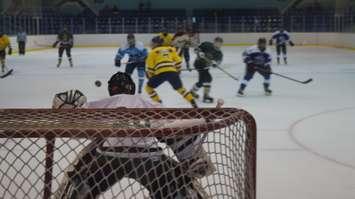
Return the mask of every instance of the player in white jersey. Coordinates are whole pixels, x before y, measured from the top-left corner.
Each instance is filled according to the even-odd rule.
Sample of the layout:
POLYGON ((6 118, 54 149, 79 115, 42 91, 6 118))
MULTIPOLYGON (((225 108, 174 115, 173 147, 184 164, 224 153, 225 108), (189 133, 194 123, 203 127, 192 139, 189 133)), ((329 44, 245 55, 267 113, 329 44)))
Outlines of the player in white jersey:
POLYGON ((284 63, 287 64, 287 43, 288 43, 292 46, 294 46, 294 43, 290 40, 290 36, 288 32, 286 30, 282 29, 280 29, 280 30, 273 33, 272 37, 269 41, 269 44, 272 45, 274 39, 276 42, 277 61, 278 64, 280 64, 280 60, 281 54, 281 52, 284 60, 284 63))
MULTIPOLYGON (((120 138, 112 137, 94 141, 82 151, 77 159, 66 172, 64 180, 55 194, 55 199, 74 198, 96 198, 124 177, 135 179, 149 191, 151 198, 156 199, 160 198, 175 199, 186 198, 197 199, 204 198, 206 194, 201 190, 197 190, 195 178, 199 178, 210 174, 215 170, 209 159, 205 154, 201 145, 203 141, 203 137, 195 135, 172 139, 158 138, 154 137, 136 138, 130 137, 120 138), (159 142, 165 142, 174 152, 179 161, 174 160, 168 156, 164 155, 163 150, 158 146, 159 142)), ((139 95, 135 95, 135 85, 129 74, 119 72, 112 76, 108 83, 108 89, 111 97, 102 100, 86 103, 83 107, 90 108, 115 108, 119 107, 134 108, 156 108, 162 105, 150 102, 144 99, 139 95)), ((75 108, 79 103, 65 99, 57 94, 54 101, 53 108, 63 107, 60 102, 68 104, 75 104, 75 108)), ((162 127, 176 127, 183 123, 176 124, 172 123, 162 127)), ((204 120, 196 120, 193 124, 204 122, 204 120)), ((69 99, 83 99, 77 96, 69 99)), ((118 124, 120 125, 131 125, 129 124, 118 124)))

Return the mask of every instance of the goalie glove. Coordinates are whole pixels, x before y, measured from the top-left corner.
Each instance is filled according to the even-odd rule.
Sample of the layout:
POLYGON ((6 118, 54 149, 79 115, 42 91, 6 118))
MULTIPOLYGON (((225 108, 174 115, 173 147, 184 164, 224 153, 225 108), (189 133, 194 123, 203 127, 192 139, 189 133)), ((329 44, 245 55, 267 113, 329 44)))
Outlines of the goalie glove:
POLYGON ((201 148, 197 151, 196 151, 193 157, 189 159, 187 159, 181 162, 182 165, 184 169, 185 169, 188 176, 194 178, 202 178, 213 174, 216 170, 216 169, 208 155, 202 147, 199 147, 201 148))
POLYGON ((55 109, 66 109, 79 108, 83 106, 87 101, 87 100, 86 96, 80 91, 75 89, 74 90, 70 90, 63 92, 55 94, 52 104, 52 108, 55 109))

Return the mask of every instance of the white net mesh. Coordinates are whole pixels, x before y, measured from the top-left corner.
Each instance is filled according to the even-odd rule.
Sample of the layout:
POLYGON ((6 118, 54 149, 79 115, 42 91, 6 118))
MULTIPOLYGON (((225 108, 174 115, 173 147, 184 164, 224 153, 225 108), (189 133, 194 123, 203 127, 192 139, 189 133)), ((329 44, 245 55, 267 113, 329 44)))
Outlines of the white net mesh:
POLYGON ((0 198, 173 198, 255 198, 256 168, 256 130, 254 118, 245 111, 225 108, 225 109, 117 109, 91 110, 9 109, 0 111, 0 198))

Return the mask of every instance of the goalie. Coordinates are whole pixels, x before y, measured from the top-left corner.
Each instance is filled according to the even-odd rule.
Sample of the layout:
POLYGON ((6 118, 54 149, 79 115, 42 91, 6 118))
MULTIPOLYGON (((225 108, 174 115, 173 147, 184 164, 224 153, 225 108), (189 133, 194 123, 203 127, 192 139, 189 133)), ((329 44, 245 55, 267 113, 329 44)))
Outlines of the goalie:
MULTIPOLYGON (((184 136, 183 138, 169 139, 160 138, 160 141, 166 142, 176 154, 178 161, 177 161, 164 154, 162 148, 158 146, 159 141, 155 137, 135 138, 131 137, 121 138, 113 138, 97 139, 84 148, 72 165, 67 168, 64 179, 55 194, 55 199, 74 198, 97 198, 124 177, 135 179, 149 191, 151 198, 156 199, 160 198, 173 199, 184 199, 182 198, 200 199, 205 198, 207 194, 202 190, 195 179, 212 174, 214 171, 214 167, 204 151, 202 147, 203 137, 195 136, 184 136), (180 146, 184 146, 183 150, 180 146)), ((161 106, 160 104, 152 103, 143 99, 140 95, 135 95, 135 84, 129 75, 124 73, 119 72, 112 76, 108 83, 108 90, 111 97, 102 100, 86 103, 83 107, 90 108, 115 108, 119 107, 136 108, 156 108, 161 106)), ((67 108, 72 105, 73 108, 78 107, 83 104, 86 100, 85 96, 78 91, 70 91, 68 92, 60 93, 55 96, 53 103, 53 108, 67 108)), ((181 126, 181 122, 176 124, 171 123, 162 127, 173 127, 177 125, 181 126)), ((195 121, 194 125, 205 121, 203 119, 195 121)))

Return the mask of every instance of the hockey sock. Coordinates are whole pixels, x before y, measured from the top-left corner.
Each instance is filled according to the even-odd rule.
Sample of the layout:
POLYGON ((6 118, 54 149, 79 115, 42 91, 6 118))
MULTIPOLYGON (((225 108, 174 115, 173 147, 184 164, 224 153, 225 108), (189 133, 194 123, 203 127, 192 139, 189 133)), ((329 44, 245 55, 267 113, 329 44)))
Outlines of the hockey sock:
POLYGON ((61 56, 58 60, 57 68, 58 67, 61 65, 62 60, 61 56))
POLYGON ((197 86, 197 85, 196 83, 191 90, 194 92, 196 92, 201 88, 197 86))
POLYGON ((69 62, 71 67, 73 67, 73 62, 71 57, 68 57, 69 62))
POLYGON ((242 83, 240 86, 239 90, 242 91, 244 91, 245 87, 246 89, 246 84, 242 83))
POLYGON ((145 88, 145 90, 152 100, 159 103, 163 103, 162 102, 159 96, 154 89, 154 88, 151 87, 147 85, 145 88))
POLYGON ((209 94, 211 89, 211 85, 207 84, 205 85, 204 86, 204 95, 205 97, 209 97, 209 94))
POLYGON ((1 61, 1 72, 4 73, 5 71, 5 60, 3 59, 1 59, 0 63, 1 61))
POLYGON ((138 93, 141 94, 142 92, 142 90, 144 82, 144 78, 139 78, 139 81, 138 86, 139 84, 138 89, 138 93))
POLYGON ((269 91, 269 87, 270 85, 271 84, 267 83, 262 84, 264 85, 264 89, 265 91, 269 91))
POLYGON ((185 100, 186 99, 189 103, 193 103, 194 101, 194 99, 191 93, 184 88, 181 88, 177 89, 177 92, 183 96, 185 100))

